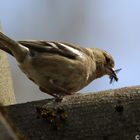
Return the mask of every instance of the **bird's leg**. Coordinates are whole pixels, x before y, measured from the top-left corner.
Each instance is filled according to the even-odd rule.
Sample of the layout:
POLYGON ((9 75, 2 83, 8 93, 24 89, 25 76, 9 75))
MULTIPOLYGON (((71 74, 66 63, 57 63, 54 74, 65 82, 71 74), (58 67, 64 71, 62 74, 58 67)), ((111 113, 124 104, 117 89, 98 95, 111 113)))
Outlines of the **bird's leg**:
POLYGON ((55 84, 53 80, 51 79, 49 80, 52 85, 53 85, 56 90, 58 90, 59 93, 54 96, 56 96, 55 101, 58 102, 62 102, 62 101, 64 97, 64 96, 68 95, 72 95, 72 93, 67 91, 67 90, 55 84))
POLYGON ((41 87, 38 88, 41 90, 41 91, 46 93, 56 98, 58 97, 56 95, 52 93, 48 93, 45 88, 41 87))
POLYGON ((46 93, 54 97, 55 98, 54 101, 57 102, 61 102, 63 99, 64 95, 59 95, 61 94, 58 95, 54 93, 48 93, 45 88, 39 87, 39 88, 41 91, 46 93))
POLYGON ((46 93, 54 97, 56 102, 61 102, 62 101, 64 96, 68 95, 72 95, 72 93, 67 91, 67 90, 55 84, 53 80, 51 78, 49 81, 52 85, 54 87, 55 91, 59 92, 58 93, 54 92, 54 93, 47 92, 46 88, 39 87, 39 88, 41 91, 46 93))
POLYGON ((58 96, 55 98, 55 102, 62 102, 64 96, 58 96))

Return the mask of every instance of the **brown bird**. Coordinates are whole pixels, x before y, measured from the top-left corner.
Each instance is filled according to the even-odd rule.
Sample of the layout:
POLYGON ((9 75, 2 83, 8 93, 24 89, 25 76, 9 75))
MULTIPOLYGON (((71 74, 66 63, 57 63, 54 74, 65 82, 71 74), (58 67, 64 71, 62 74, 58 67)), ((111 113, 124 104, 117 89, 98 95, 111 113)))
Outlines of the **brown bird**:
POLYGON ((111 55, 105 51, 98 48, 82 48, 78 46, 60 42, 44 41, 15 41, 11 39, 5 35, 0 31, 0 49, 10 54, 15 57, 21 70, 25 73, 27 77, 39 86, 40 90, 59 99, 66 95, 71 95, 75 93, 86 86, 92 81, 105 75, 109 75, 111 80, 119 81, 118 80, 114 66, 114 61, 111 55))

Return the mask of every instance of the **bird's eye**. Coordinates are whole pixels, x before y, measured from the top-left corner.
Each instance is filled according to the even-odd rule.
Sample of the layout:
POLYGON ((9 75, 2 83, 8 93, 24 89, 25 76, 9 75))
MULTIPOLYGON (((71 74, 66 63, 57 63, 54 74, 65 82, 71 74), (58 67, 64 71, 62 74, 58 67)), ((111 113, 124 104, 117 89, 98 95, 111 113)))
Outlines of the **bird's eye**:
POLYGON ((109 58, 110 57, 105 57, 106 61, 106 64, 111 67, 114 67, 114 63, 113 59, 109 58))
POLYGON ((112 66, 110 67, 114 67, 114 62, 112 56, 110 55, 106 52, 104 52, 104 56, 105 58, 106 64, 112 66))
POLYGON ((107 63, 111 63, 111 59, 109 57, 105 57, 107 63))

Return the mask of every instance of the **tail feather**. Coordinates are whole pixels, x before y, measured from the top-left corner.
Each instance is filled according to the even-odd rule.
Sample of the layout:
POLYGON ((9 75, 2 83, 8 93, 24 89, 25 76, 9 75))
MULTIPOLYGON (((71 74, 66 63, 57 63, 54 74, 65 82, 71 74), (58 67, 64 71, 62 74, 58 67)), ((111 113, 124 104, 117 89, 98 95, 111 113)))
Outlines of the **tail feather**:
POLYGON ((10 52, 12 51, 8 49, 8 48, 1 45, 0 44, 0 49, 9 54, 13 56, 12 52, 10 52))
POLYGON ((1 32, 0 33, 0 49, 12 55, 14 55, 15 59, 16 58, 18 62, 22 62, 27 54, 28 50, 28 49, 17 42, 13 40, 1 32))

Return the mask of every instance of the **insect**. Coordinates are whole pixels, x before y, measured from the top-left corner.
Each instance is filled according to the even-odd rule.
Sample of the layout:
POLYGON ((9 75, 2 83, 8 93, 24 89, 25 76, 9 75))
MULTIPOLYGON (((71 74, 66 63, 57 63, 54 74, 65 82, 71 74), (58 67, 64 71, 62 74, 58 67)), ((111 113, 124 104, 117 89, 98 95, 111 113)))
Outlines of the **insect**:
MULTIPOLYGON (((110 77, 109 75, 110 80, 110 84, 115 83, 113 82, 118 81, 118 78, 111 75, 110 77)), ((118 69, 117 70, 116 68, 115 73, 118 73, 123 69, 121 68, 118 69)))

